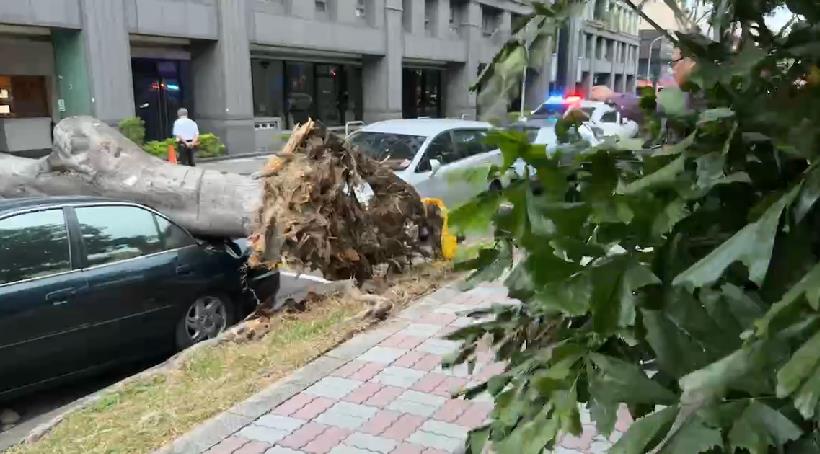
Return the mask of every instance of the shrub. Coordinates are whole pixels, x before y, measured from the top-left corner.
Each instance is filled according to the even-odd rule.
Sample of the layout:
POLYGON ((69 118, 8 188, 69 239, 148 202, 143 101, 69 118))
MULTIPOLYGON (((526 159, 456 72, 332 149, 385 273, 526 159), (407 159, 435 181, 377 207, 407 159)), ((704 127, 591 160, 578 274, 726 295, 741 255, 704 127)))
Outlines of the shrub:
POLYGON ((167 159, 168 155, 167 151, 169 145, 175 145, 175 138, 169 138, 164 140, 158 141, 151 141, 145 144, 143 148, 146 152, 154 156, 158 157, 162 159, 167 159))
POLYGON ((197 157, 202 158, 209 158, 221 156, 225 154, 225 146, 222 142, 219 137, 212 133, 207 133, 200 135, 200 142, 197 157))
MULTIPOLYGON (((217 136, 211 132, 200 135, 200 143, 196 158, 209 158, 221 156, 225 154, 225 146, 217 136)), ((169 145, 176 145, 174 137, 159 141, 151 141, 145 144, 142 148, 148 153, 162 159, 167 159, 167 151, 169 145)))
POLYGON ((118 125, 118 127, 121 133, 130 140, 140 146, 143 146, 145 135, 145 125, 143 120, 138 117, 131 117, 122 120, 118 125))

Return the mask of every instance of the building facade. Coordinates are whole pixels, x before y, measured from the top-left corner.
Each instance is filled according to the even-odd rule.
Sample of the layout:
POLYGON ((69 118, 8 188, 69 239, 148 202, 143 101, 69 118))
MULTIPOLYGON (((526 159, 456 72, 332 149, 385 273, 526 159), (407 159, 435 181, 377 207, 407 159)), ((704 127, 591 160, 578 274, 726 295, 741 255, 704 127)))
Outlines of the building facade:
POLYGON ((558 74, 558 87, 579 94, 589 93, 593 86, 606 86, 616 93, 634 92, 636 85, 639 47, 638 28, 639 16, 630 8, 619 0, 588 0, 581 16, 571 19, 560 34, 557 56, 558 74))
MULTIPOLYGON (((311 116, 330 126, 405 117, 477 117, 476 94, 467 89, 511 33, 512 25, 530 10, 523 0, 29 0, 0 2, 0 152, 23 153, 50 148, 50 130, 54 123, 70 115, 92 115, 110 124, 138 115, 145 121, 147 140, 167 138, 178 107, 187 107, 201 128, 221 136, 232 154, 273 148, 281 132, 311 116)), ((638 38, 628 34, 632 20, 615 0, 591 0, 585 17, 573 22, 566 49, 570 53, 559 66, 552 58, 528 72, 527 108, 535 107, 562 78, 572 83, 607 84, 617 91, 630 90, 635 71, 630 59, 638 38)))
POLYGON ((523 2, 502 0, 29 0, 0 3, 0 152, 21 152, 49 148, 51 124, 69 115, 91 114, 111 124, 135 115, 145 119, 148 139, 168 138, 177 107, 186 106, 203 129, 218 134, 234 154, 265 148, 267 139, 310 116, 334 127, 353 121, 371 122, 389 118, 428 116, 475 117, 475 94, 468 91, 481 63, 487 63, 510 34, 512 16, 528 11, 523 2))

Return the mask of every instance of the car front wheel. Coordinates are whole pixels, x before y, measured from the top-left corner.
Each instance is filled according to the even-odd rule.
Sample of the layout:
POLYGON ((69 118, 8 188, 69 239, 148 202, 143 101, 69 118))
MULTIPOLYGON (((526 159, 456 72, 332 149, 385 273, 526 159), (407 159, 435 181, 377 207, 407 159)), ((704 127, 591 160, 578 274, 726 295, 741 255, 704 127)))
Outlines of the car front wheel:
POLYGON ((188 307, 178 323, 176 333, 176 345, 180 350, 202 341, 215 338, 234 322, 234 307, 227 297, 219 295, 207 295, 198 298, 192 303, 188 307))

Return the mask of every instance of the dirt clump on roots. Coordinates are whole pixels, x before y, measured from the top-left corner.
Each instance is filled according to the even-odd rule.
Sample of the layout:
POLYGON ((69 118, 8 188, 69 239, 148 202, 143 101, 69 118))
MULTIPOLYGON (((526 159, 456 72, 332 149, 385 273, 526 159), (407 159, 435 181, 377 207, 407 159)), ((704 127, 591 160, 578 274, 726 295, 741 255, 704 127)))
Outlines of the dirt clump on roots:
POLYGON ((414 188, 396 176, 388 167, 358 151, 321 126, 310 120, 296 128, 282 152, 270 159, 263 170, 254 177, 264 179, 263 203, 257 213, 251 239, 250 266, 281 267, 301 271, 319 270, 329 280, 352 279, 359 283, 365 282, 386 266, 389 271, 402 271, 416 258, 439 254, 443 220, 438 208, 424 203, 414 188), (360 189, 369 186, 373 194, 368 200, 363 200, 360 189))

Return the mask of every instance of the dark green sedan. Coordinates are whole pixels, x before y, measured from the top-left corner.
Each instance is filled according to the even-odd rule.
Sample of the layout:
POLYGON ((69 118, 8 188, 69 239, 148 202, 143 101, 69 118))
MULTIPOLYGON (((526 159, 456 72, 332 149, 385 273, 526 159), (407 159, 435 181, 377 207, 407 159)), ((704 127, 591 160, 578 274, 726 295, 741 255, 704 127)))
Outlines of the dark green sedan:
MULTIPOLYGON (((0 400, 98 371, 116 364, 162 355, 214 337, 252 310, 257 299, 243 282, 242 270, 246 257, 241 246, 231 241, 205 241, 196 238, 158 212, 142 205, 114 200, 76 197, 0 200, 0 400)), ((279 286, 278 273, 268 273, 250 277, 250 284, 262 298, 272 298, 279 286)))

